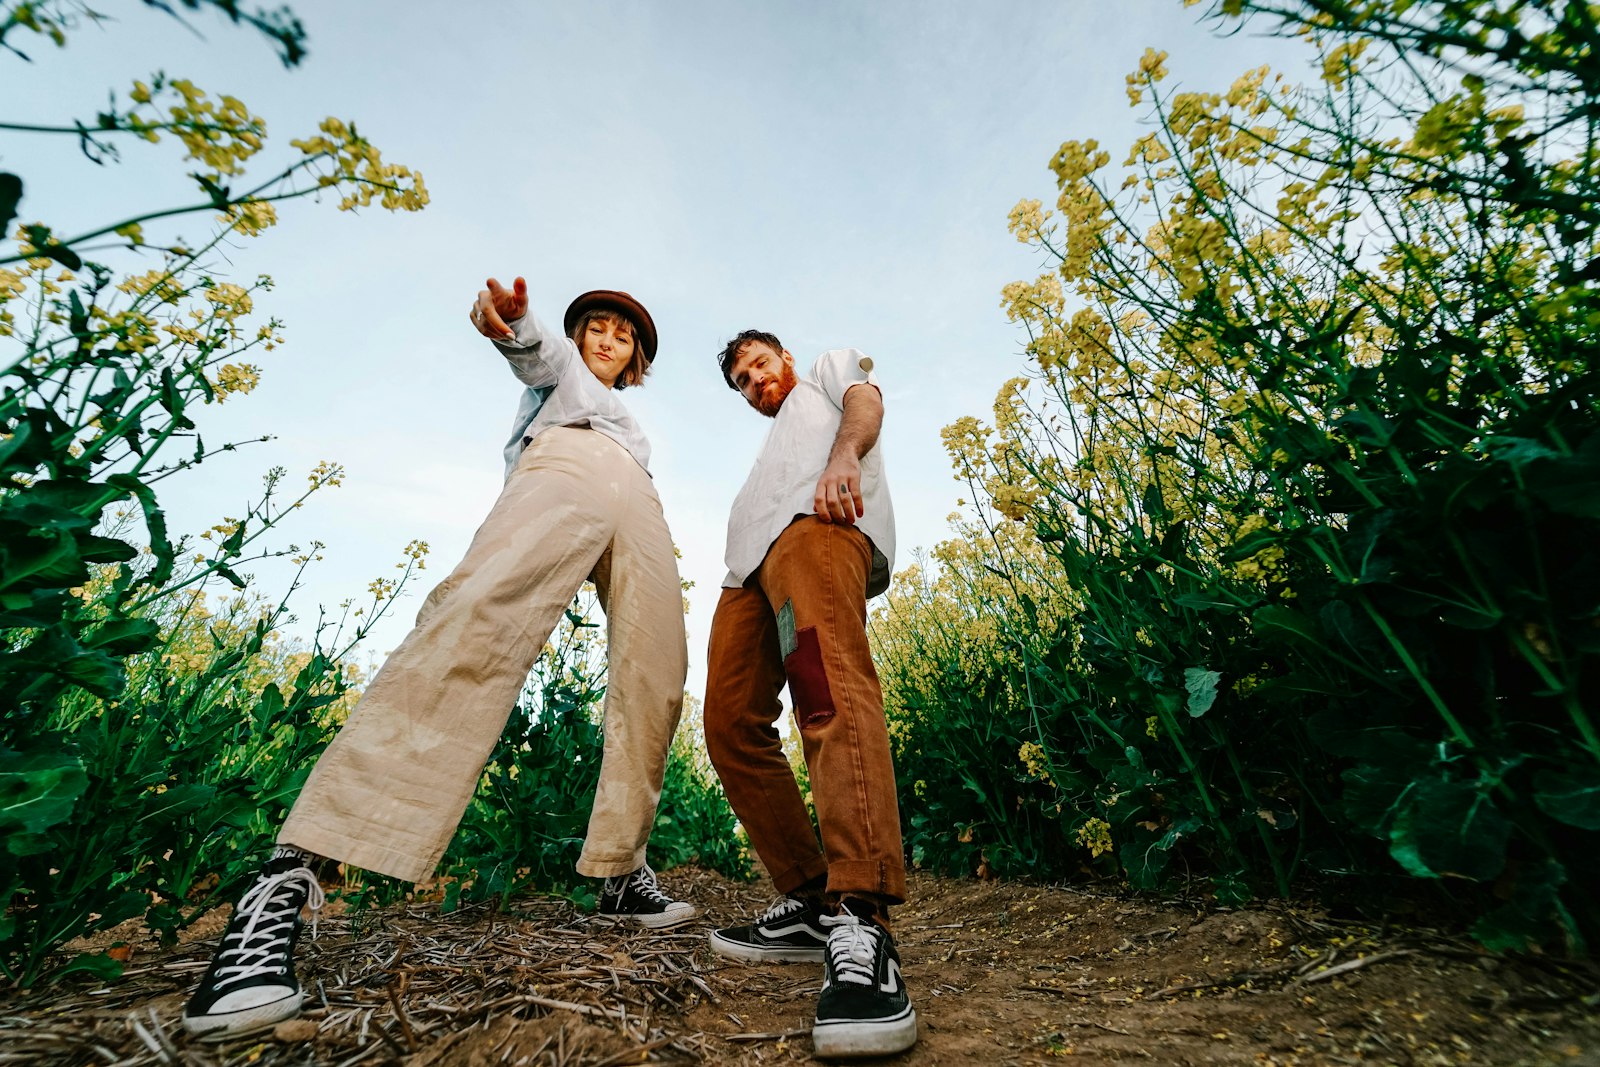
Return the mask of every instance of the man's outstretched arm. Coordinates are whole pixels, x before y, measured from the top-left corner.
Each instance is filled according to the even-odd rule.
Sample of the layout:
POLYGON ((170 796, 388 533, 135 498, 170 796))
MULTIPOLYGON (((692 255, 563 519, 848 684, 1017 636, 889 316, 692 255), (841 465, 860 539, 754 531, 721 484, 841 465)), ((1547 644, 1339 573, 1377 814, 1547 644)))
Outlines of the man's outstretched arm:
POLYGON ((878 388, 870 383, 861 383, 845 392, 840 427, 835 437, 826 466, 817 484, 814 496, 815 513, 822 521, 852 524, 864 514, 860 460, 875 444, 881 430, 884 408, 878 388))

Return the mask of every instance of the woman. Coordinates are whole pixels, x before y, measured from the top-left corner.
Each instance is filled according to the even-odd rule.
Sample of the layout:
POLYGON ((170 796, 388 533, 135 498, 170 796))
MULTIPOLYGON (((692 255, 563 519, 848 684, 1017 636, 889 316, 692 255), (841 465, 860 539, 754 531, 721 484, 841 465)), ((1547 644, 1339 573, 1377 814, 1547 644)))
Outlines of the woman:
POLYGON ((626 293, 602 289, 582 294, 566 309, 563 337, 528 314, 525 281, 519 277, 509 291, 490 279, 469 314, 478 331, 493 340, 526 387, 507 453, 507 482, 460 564, 425 600, 413 630, 390 656, 313 770, 278 836, 278 847, 236 909, 218 953, 184 1012, 185 1027, 195 1033, 239 1033, 297 1014, 303 997, 292 960, 302 906, 322 904, 313 868, 327 858, 414 882, 430 875, 442 856, 535 660, 584 580, 593 579, 607 617, 609 662, 601 772, 578 872, 603 879, 599 913, 659 929, 688 921, 696 909, 662 894, 644 857, 672 737, 680 714, 687 661, 680 583, 673 546, 648 469, 649 444, 616 393, 643 380, 656 355, 656 331, 648 310, 626 293))

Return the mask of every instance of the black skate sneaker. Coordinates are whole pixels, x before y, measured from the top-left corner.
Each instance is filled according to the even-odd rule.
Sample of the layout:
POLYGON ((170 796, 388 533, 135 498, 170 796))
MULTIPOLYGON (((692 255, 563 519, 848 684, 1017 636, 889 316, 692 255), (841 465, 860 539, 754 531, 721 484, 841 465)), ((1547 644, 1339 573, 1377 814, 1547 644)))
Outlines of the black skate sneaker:
POLYGON ((819 898, 784 895, 777 899, 751 924, 711 931, 708 935, 712 950, 719 955, 752 963, 773 962, 823 962, 828 935, 822 924, 823 911, 819 898))
POLYGON ((825 975, 812 1031, 815 1055, 826 1058, 848 1058, 890 1055, 911 1047, 917 1041, 917 1021, 902 978, 900 963, 891 934, 883 928, 844 909, 836 916, 822 916, 821 923, 830 928, 825 957, 825 975))
POLYGON ((298 1014, 304 996, 294 972, 292 955, 302 924, 300 911, 309 904, 314 919, 325 898, 310 865, 316 859, 308 853, 279 847, 265 865, 253 886, 241 898, 224 934, 217 953, 183 1012, 183 1027, 191 1034, 221 1038, 257 1030, 298 1014))
POLYGON ((602 917, 619 921, 632 921, 652 929, 669 928, 691 920, 698 914, 697 909, 687 902, 673 900, 659 889, 655 873, 647 864, 630 874, 605 878, 598 904, 598 914, 602 917))

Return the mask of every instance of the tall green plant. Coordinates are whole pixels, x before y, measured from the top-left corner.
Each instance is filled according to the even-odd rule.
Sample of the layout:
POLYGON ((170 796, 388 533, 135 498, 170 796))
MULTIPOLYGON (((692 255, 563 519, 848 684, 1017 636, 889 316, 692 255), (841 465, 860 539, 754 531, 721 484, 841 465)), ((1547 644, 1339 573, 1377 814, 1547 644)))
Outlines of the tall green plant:
MULTIPOLYGON (((283 516, 271 491, 244 516, 220 523, 210 552, 195 552, 171 539, 156 493, 158 482, 235 445, 207 446, 200 436, 196 410, 251 391, 260 373, 251 359, 281 342, 278 322, 250 323, 255 302, 271 281, 232 282, 218 272, 218 248, 271 227, 279 203, 331 190, 345 210, 375 203, 392 210, 419 210, 428 198, 419 175, 389 163, 347 123, 329 118, 312 137, 292 142, 294 157, 263 174, 248 167, 264 149, 264 123, 233 96, 211 97, 191 83, 156 74, 92 119, 50 126, 0 122, 16 144, 25 136, 71 136, 91 164, 112 164, 129 143, 177 141, 198 191, 194 202, 65 228, 26 220, 0 249, 0 861, 0 943, 5 971, 14 981, 32 981, 49 947, 150 905, 142 883, 119 865, 179 819, 192 817, 218 796, 199 756, 188 763, 161 746, 175 744, 174 722, 201 706, 239 718, 241 709, 213 700, 147 702, 129 691, 129 662, 146 663, 166 639, 162 614, 176 596, 217 579, 244 588, 238 566, 261 555, 258 539, 283 516), (222 221, 199 243, 145 233, 170 218, 199 215, 222 221), (165 789, 165 777, 126 792, 154 768, 171 764, 199 776, 165 789), (103 810, 130 818, 128 850, 97 847, 116 838, 103 810)), ((64 1, 0 4, 0 42, 12 62, 28 59, 20 44, 30 31, 62 45, 92 11, 64 1)), ((307 671, 248 711, 263 732, 315 710, 309 692, 339 682, 340 670, 318 648, 307 671)), ((304 35, 290 13, 247 15, 223 0, 184 0, 189 9, 214 8, 270 37, 288 66, 302 57, 304 35)), ((0 234, 8 234, 27 206, 24 176, 0 172, 0 234)), ((216 682, 259 651, 271 626, 209 661, 216 682)), ((314 487, 337 479, 337 469, 325 464, 310 476, 314 487)), ((188 887, 158 888, 158 911, 188 887)), ((163 912, 153 920, 165 930, 182 923, 163 912)), ((219 738, 237 724, 218 721, 208 728, 219 738)))
POLYGON ((1477 930, 1491 945, 1521 944, 1559 930, 1575 948, 1600 927, 1593 897, 1600 770, 1594 673, 1600 653, 1600 410, 1591 351, 1600 313, 1592 283, 1596 258, 1595 20, 1588 6, 1553 2, 1225 2, 1218 20, 1254 15, 1313 47, 1323 80, 1312 90, 1251 70, 1224 92, 1164 92, 1165 56, 1149 50, 1127 84, 1152 121, 1117 176, 1097 143, 1068 141, 1052 160, 1060 192, 1055 213, 1024 200, 1012 214, 1013 232, 1051 261, 1045 276, 1006 288, 1007 310, 1029 329, 1034 385, 1003 391, 993 430, 972 422, 952 436, 953 455, 996 512, 1025 526, 1054 558, 1080 609, 1033 668, 1030 721, 1048 723, 1047 756, 1100 784, 1065 788, 1060 799, 1101 821, 1084 843, 1114 847, 1134 884, 1161 885, 1173 869, 1210 871, 1221 897, 1287 889, 1304 874, 1357 875, 1370 887, 1419 878, 1483 915, 1477 930))

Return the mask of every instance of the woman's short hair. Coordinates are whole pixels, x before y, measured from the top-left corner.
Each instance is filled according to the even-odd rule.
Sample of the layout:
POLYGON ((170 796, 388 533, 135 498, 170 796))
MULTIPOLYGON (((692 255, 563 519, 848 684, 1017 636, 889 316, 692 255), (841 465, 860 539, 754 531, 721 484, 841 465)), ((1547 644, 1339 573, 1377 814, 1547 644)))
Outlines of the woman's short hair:
POLYGON ((630 361, 616 380, 613 387, 619 389, 640 385, 650 370, 651 363, 645 356, 639 325, 624 313, 610 308, 594 308, 583 313, 578 319, 570 337, 582 352, 581 340, 591 323, 596 322, 627 326, 634 340, 634 349, 630 361))

